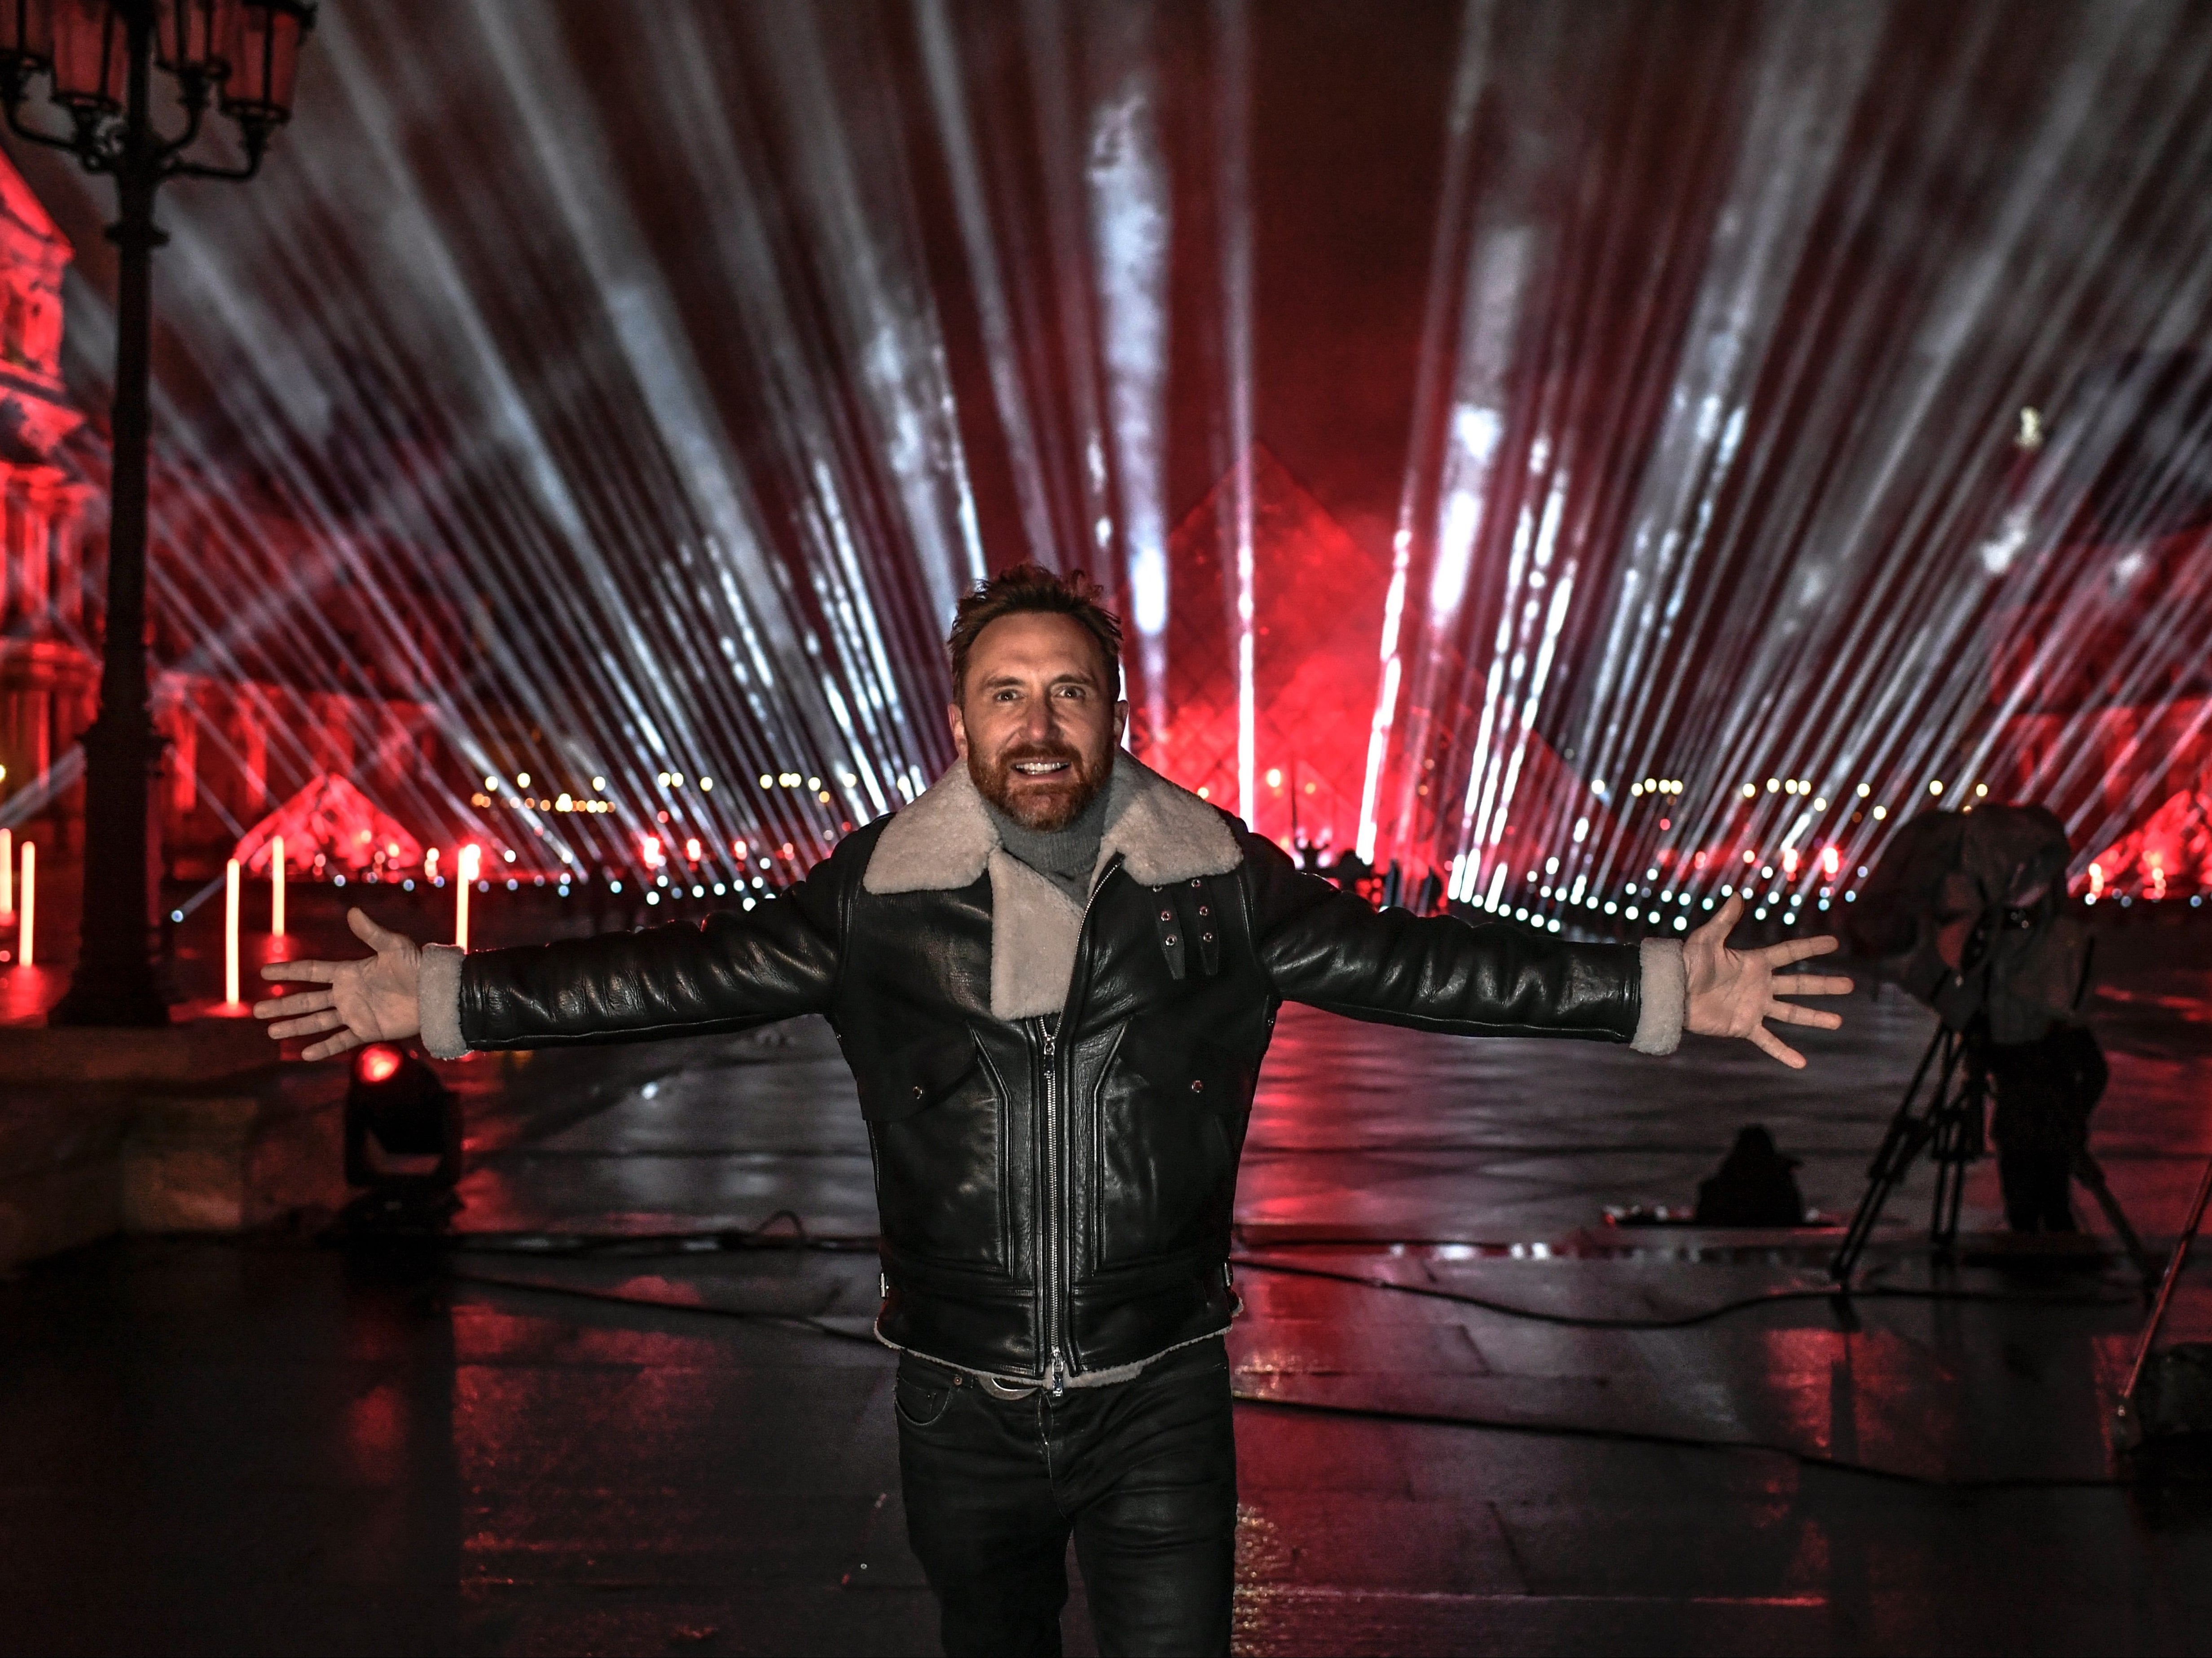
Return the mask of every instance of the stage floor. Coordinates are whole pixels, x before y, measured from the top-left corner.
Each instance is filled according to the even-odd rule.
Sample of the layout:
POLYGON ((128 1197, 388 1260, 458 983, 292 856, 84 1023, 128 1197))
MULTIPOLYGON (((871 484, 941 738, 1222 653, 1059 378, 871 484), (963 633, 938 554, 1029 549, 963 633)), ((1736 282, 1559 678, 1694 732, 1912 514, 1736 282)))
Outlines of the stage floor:
MULTIPOLYGON (((2212 1473, 2164 1457, 2136 1479, 2106 1451, 2103 1420, 2142 1309, 2124 1266, 2013 1260, 1979 1248, 1947 1274, 1927 1259, 1925 1170, 1899 1197, 1848 1316, 1821 1294, 1832 1236, 1606 1226, 1607 1205, 1686 1205, 1743 1123, 1768 1125, 1819 1210, 1844 1212, 1930 1026, 1893 991, 1851 999, 1844 1033, 1811 1035, 1805 1073, 1704 1042, 1665 1062, 1589 1045, 1457 1042, 1286 1011, 1255 1114, 1239 1208, 1240 1650, 1255 1653, 2203 1651, 2212 1600, 2212 1473)), ((440 1260, 350 1254, 301 1238, 117 1242, 46 1263, 0 1284, 0 1651, 932 1652, 933 1614, 902 1538, 887 1354, 865 1338, 876 1293, 866 1141, 833 1041, 818 1023, 761 1036, 592 1053, 477 1059, 452 1069, 471 1112, 464 1248, 440 1260), (817 1247, 700 1250, 650 1236, 755 1228, 788 1210, 817 1247)), ((2202 1069, 2212 1046, 2212 932, 2154 926, 2107 938, 2097 1021, 2114 1068, 2094 1145, 2136 1225, 2169 1236, 2212 1142, 2202 1069)), ((2175 1336, 2212 1338, 2212 1282, 2191 1275, 2175 1336)), ((1969 1238, 1996 1228, 1993 1169, 1969 1184, 1969 1238)), ((1091 1649, 1077 1592, 1068 1647, 1091 1649)))

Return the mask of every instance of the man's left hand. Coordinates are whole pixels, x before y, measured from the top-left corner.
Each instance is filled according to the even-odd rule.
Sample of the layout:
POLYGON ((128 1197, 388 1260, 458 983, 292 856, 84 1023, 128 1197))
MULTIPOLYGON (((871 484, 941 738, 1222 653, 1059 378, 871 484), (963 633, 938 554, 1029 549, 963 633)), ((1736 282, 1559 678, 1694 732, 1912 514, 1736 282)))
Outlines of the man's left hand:
POLYGON ((1769 1055, 1793 1068, 1804 1068, 1806 1059, 1768 1029, 1766 1020, 1832 1029, 1841 1026, 1838 1013, 1802 1007, 1778 999, 1781 996, 1832 996, 1849 994, 1855 987, 1849 976, 1778 974, 1778 969, 1839 949, 1839 940, 1832 936, 1808 938, 1741 952, 1728 949, 1726 939, 1745 909, 1741 898, 1729 897, 1711 920, 1691 933, 1684 943, 1688 988, 1685 1029, 1698 1034, 1748 1039, 1769 1055))

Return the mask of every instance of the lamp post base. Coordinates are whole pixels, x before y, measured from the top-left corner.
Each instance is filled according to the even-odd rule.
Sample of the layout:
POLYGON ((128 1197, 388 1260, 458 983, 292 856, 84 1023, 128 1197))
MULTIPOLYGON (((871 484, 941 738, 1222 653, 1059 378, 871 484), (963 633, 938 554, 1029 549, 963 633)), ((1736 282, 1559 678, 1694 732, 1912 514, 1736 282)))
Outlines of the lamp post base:
MULTIPOLYGON (((158 782, 164 743, 155 732, 142 693, 140 701, 103 711, 80 738, 86 755, 84 890, 78 956, 69 989, 47 1016, 49 1025, 149 1029, 169 1024, 160 931, 150 913, 160 887, 158 782)), ((109 660, 102 692, 132 677, 137 662, 109 660)))

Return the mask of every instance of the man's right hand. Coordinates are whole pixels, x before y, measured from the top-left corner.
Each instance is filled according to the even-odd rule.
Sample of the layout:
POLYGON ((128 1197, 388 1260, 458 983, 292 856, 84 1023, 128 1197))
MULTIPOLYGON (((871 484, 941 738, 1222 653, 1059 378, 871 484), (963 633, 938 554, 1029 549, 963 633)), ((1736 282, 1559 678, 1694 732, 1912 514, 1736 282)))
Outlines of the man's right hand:
POLYGON ((290 982, 305 981, 330 987, 257 1002, 252 1011, 261 1019, 283 1021, 270 1025, 269 1035, 275 1040, 337 1032, 302 1050, 301 1058, 312 1060, 334 1056, 371 1042, 403 1040, 419 1033, 419 946, 410 938, 380 927, 357 908, 346 912, 349 928, 376 953, 371 958, 346 962, 309 960, 269 963, 261 970, 265 980, 290 982))

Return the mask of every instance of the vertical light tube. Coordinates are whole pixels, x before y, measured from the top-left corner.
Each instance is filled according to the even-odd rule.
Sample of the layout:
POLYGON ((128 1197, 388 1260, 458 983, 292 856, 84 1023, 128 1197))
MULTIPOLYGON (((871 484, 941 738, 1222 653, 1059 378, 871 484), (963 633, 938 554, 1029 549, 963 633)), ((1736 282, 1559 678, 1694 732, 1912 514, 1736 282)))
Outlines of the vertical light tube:
POLYGON ((15 908, 15 888, 12 829, 0 827, 0 914, 11 914, 15 908))
POLYGON ((34 963, 36 844, 27 840, 21 850, 21 912, 19 941, 19 957, 21 966, 29 967, 34 963))
POLYGON ((278 938, 286 935, 286 874, 284 840, 279 835, 272 837, 270 863, 271 935, 278 938))
POLYGON ((225 1006, 236 1005, 240 999, 240 911, 241 870, 240 860, 234 857, 226 861, 225 945, 225 1006))
POLYGON ((1224 559, 1224 569, 1234 567, 1231 621, 1237 680, 1237 770, 1238 811, 1249 824, 1258 825, 1255 671, 1255 559, 1253 542, 1252 426, 1253 384, 1251 228, 1249 213, 1249 34, 1244 0, 1216 0, 1215 18, 1223 61, 1223 128, 1219 148, 1224 348, 1232 472, 1233 559, 1224 559))
POLYGON ((477 878, 479 866, 480 851, 473 843, 461 847, 459 854, 455 915, 455 946, 465 951, 468 949, 471 886, 477 878))

